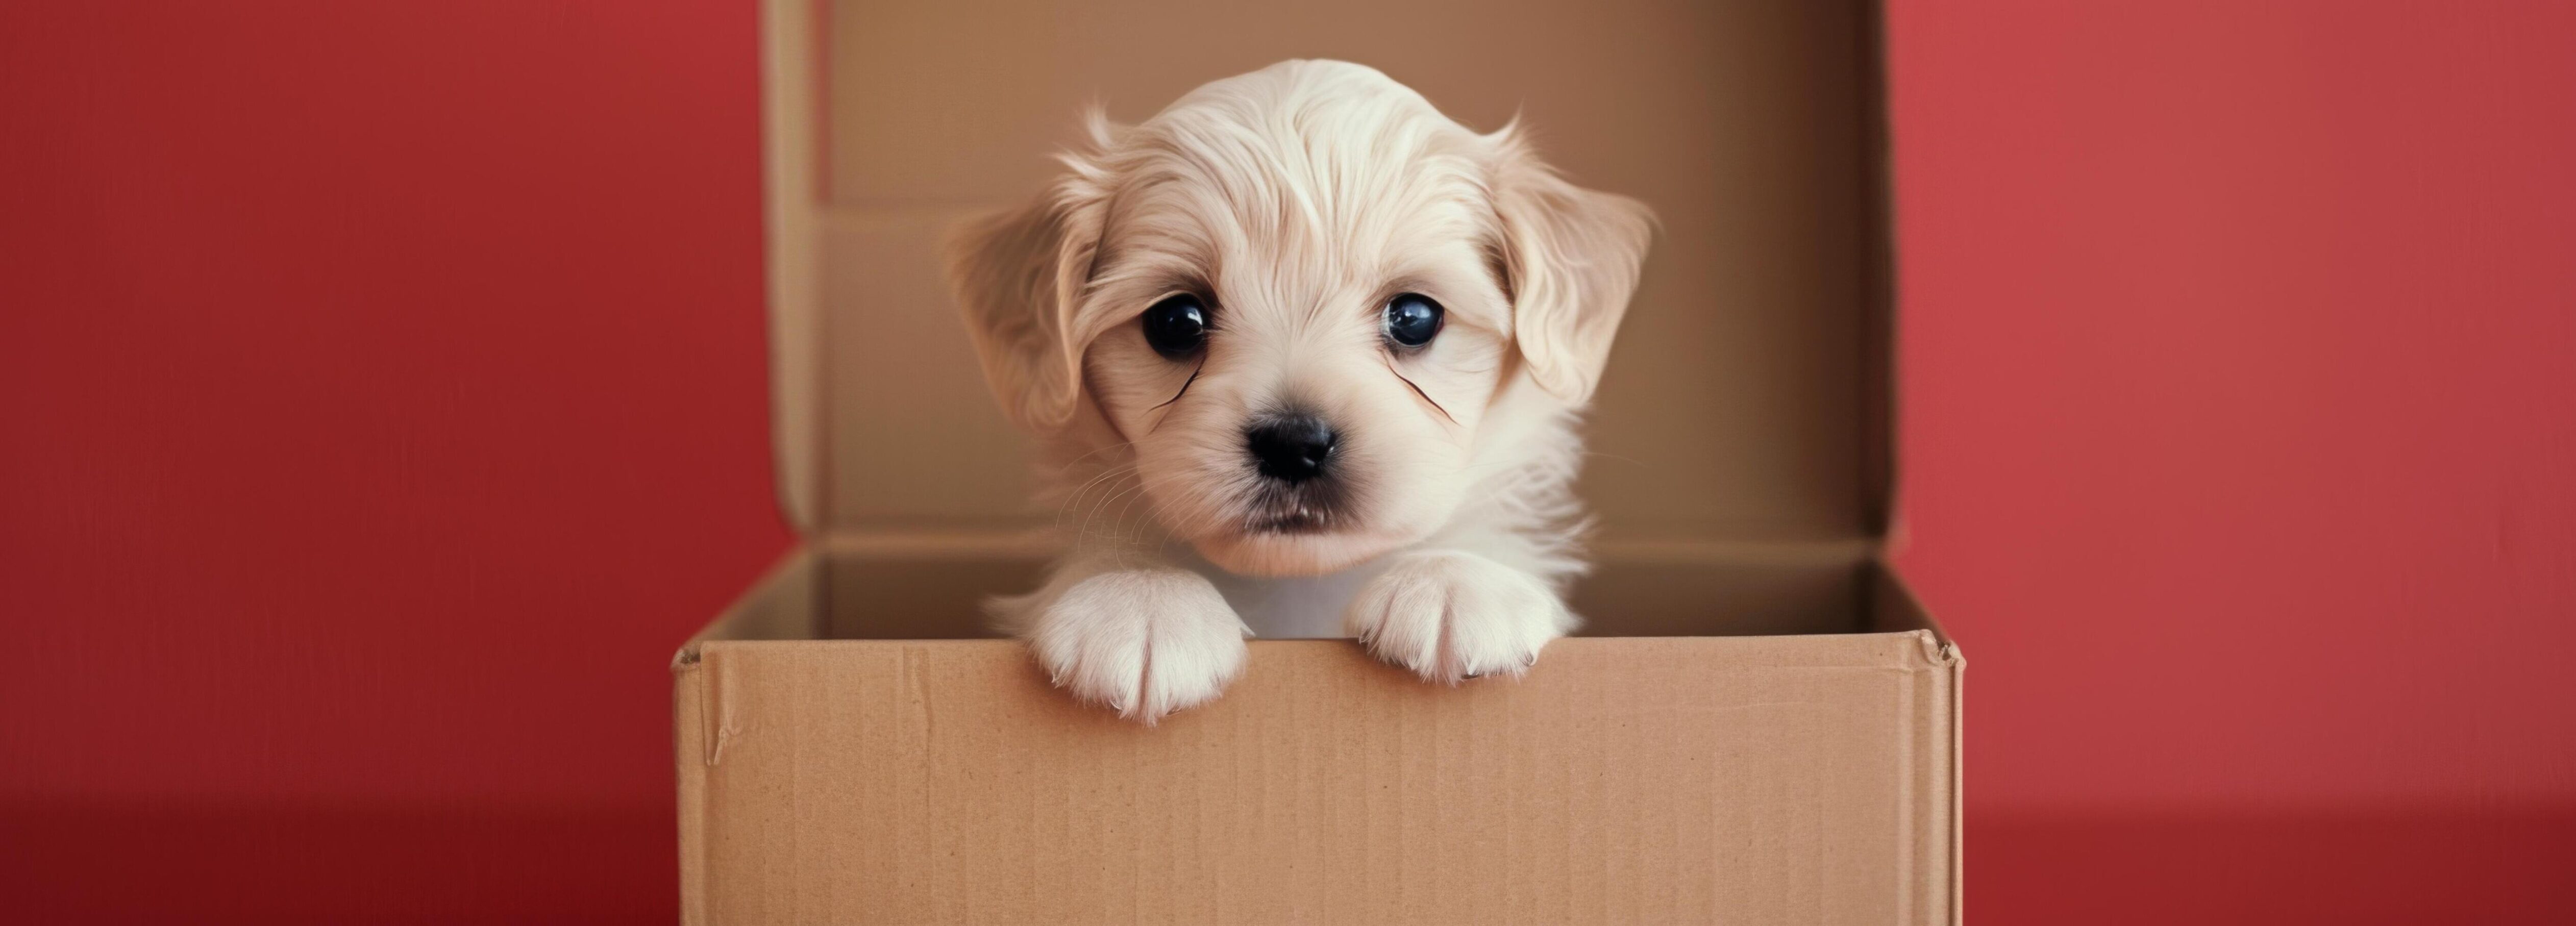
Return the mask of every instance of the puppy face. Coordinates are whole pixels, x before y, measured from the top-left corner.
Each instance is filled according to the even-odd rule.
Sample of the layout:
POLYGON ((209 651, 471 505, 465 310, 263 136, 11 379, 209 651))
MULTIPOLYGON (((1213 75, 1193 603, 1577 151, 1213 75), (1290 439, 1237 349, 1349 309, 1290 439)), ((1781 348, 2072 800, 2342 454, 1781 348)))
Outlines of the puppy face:
POLYGON ((1070 171, 1039 203, 970 228, 958 245, 952 274, 997 393, 1025 427, 1096 455, 1124 449, 1155 519, 1214 563, 1241 574, 1272 576, 1327 573, 1430 536, 1466 502, 1493 404, 1515 377, 1529 377, 1564 405, 1580 405, 1597 376, 1644 251, 1649 217, 1635 202, 1572 188, 1539 164, 1511 130, 1480 136, 1446 119, 1415 93, 1368 68, 1331 62, 1291 62, 1204 87, 1138 127, 1093 126, 1094 151, 1064 156, 1070 171))

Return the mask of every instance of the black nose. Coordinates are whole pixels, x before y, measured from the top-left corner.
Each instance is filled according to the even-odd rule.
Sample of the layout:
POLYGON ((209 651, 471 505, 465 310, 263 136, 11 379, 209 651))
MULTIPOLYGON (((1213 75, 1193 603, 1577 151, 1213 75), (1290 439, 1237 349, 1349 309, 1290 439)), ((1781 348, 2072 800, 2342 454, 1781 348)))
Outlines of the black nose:
POLYGON ((1247 441, 1263 475, 1291 483, 1301 482, 1322 475, 1336 445, 1336 434, 1320 419, 1310 415, 1292 415, 1266 421, 1247 430, 1247 441))

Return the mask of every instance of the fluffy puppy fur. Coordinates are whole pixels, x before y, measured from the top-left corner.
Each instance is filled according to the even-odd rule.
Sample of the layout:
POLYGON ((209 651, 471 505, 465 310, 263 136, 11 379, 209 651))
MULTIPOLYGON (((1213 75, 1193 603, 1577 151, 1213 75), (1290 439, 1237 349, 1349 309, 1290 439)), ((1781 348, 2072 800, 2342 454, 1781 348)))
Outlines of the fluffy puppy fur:
POLYGON ((1575 544, 1585 525, 1569 486, 1583 457, 1574 427, 1601 371, 1651 237, 1652 214, 1636 201, 1574 187, 1537 159, 1516 125, 1480 135, 1446 118, 1417 93, 1369 67, 1330 61, 1291 61, 1203 86, 1140 125, 1118 127, 1091 113, 1087 147, 1059 155, 1067 171, 1030 205, 969 224, 951 244, 951 278, 994 393, 1045 451, 1040 467, 1072 547, 1036 593, 993 601, 996 619, 1026 639, 1060 688, 1144 721, 1212 699, 1243 667, 1246 636, 1354 636, 1378 656, 1436 682, 1526 670, 1545 644, 1576 626, 1560 595, 1585 568, 1575 544), (1435 335, 1417 346, 1423 315, 1436 311, 1435 335), (1278 456, 1279 433, 1304 450, 1278 456))

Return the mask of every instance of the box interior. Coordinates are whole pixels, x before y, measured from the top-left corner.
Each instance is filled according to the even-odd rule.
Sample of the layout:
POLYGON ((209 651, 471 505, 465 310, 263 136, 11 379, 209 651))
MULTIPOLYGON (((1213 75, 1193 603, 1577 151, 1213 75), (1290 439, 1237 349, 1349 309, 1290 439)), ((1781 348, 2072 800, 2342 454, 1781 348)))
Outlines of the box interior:
MULTIPOLYGON (((1611 561, 1576 593, 1574 607, 1588 619, 1577 637, 1743 636, 1816 634, 1942 632, 1895 576, 1875 560, 1820 559, 1806 563, 1747 559, 1736 561, 1611 561)), ((1044 555, 996 556, 977 551, 863 550, 801 547, 698 637, 702 640, 959 639, 990 637, 978 605, 994 588, 1025 588, 1044 566, 1044 555)))
POLYGON ((1594 573, 1575 594, 1592 634, 1619 635, 1830 633, 1868 629, 1892 478, 1888 398, 1889 264, 1876 8, 1871 2, 1616 0, 1587 4, 1453 0, 1339 0, 1283 5, 985 0, 931 4, 846 1, 817 6, 813 47, 770 49, 770 207, 781 503, 815 555, 812 632, 837 638, 982 636, 977 600, 1032 587, 1047 551, 1029 536, 1057 515, 1029 504, 1026 447, 989 396, 940 274, 939 241, 957 220, 1033 196, 1055 168, 1048 155, 1075 137, 1076 111, 1097 99, 1118 122, 1140 121, 1196 85, 1296 57, 1334 57, 1376 66, 1474 129, 1491 130, 1520 114, 1545 157, 1581 185, 1637 197, 1655 208, 1663 224, 1596 400, 1583 494, 1599 517, 1594 573))

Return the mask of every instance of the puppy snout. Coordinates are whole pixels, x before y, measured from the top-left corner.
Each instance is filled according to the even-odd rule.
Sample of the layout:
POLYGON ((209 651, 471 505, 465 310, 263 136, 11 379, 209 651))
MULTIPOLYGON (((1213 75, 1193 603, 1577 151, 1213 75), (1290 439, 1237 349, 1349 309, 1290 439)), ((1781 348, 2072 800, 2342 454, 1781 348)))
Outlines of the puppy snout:
POLYGON ((1247 443, 1262 475, 1293 484, 1326 475, 1338 442, 1337 433, 1318 416, 1299 413, 1265 420, 1247 429, 1247 443))

